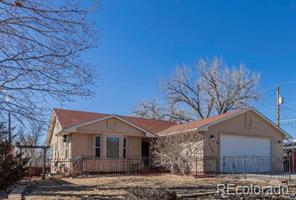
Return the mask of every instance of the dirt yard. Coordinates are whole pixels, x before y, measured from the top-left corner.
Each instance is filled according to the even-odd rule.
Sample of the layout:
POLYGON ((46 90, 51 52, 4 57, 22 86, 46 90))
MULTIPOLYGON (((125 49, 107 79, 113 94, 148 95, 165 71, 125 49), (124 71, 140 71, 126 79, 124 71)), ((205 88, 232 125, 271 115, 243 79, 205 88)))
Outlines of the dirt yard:
MULTIPOLYGON (((270 182, 261 180, 251 179, 244 179, 232 177, 201 178, 196 178, 184 176, 164 175, 160 175, 156 176, 126 176, 110 177, 88 178, 81 178, 77 179, 71 178, 55 179, 51 179, 43 181, 32 181, 32 182, 25 192, 25 199, 30 200, 41 199, 39 200, 66 199, 126 199, 128 192, 130 188, 149 188, 176 191, 178 199, 193 199, 193 197, 201 199, 209 199, 216 194, 217 184, 225 184, 229 183, 237 185, 248 185, 252 184, 257 185, 267 185, 271 184, 270 182)), ((273 182, 272 184, 278 184, 278 182, 273 182)))

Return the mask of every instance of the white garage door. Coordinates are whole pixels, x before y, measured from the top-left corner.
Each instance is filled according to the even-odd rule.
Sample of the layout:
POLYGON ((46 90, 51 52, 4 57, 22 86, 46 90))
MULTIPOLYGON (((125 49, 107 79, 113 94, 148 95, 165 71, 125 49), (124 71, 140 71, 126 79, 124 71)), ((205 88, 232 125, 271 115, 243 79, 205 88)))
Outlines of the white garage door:
POLYGON ((241 173, 243 172, 254 173, 271 172, 271 140, 267 138, 253 137, 249 137, 233 135, 229 135, 223 134, 220 138, 220 166, 221 172, 228 173, 241 173))

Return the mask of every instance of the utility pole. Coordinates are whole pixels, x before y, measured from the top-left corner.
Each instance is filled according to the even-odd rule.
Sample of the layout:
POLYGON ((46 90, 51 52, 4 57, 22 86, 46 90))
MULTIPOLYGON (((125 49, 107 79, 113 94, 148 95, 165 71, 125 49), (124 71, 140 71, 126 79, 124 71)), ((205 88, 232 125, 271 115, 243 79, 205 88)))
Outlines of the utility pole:
POLYGON ((279 128, 280 126, 280 105, 282 102, 280 94, 280 88, 278 85, 276 88, 276 97, 277 111, 277 115, 276 124, 279 128))
MULTIPOLYGON (((280 105, 284 103, 284 99, 283 98, 280 94, 280 88, 278 85, 276 88, 277 107, 277 120, 276 124, 279 128, 280 126, 280 114, 281 110, 280 105)), ((293 168, 291 169, 293 170, 289 169, 289 171, 290 175, 292 173, 290 172, 294 173, 295 169, 295 145, 294 147, 295 143, 293 139, 292 140, 292 147, 293 145, 291 158, 290 160, 290 155, 289 158, 289 168, 293 168), (291 164, 290 161, 292 162, 291 164)))

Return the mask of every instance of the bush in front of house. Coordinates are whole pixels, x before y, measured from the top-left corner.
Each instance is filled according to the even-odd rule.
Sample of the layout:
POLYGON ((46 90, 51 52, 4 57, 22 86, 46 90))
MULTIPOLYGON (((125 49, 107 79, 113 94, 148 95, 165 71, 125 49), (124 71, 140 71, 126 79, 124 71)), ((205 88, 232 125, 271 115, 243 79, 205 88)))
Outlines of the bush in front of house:
POLYGON ((175 191, 168 190, 160 188, 148 188, 136 187, 132 187, 134 188, 130 188, 126 191, 130 192, 127 195, 126 199, 129 200, 160 200, 158 199, 167 200, 175 200, 177 199, 177 195, 175 191))
POLYGON ((24 158, 22 158, 20 154, 18 154, 14 153, 13 147, 7 139, 7 132, 5 128, 4 127, 4 123, 0 123, 0 191, 4 191, 10 186, 20 180, 25 176, 26 176, 28 159, 24 158))

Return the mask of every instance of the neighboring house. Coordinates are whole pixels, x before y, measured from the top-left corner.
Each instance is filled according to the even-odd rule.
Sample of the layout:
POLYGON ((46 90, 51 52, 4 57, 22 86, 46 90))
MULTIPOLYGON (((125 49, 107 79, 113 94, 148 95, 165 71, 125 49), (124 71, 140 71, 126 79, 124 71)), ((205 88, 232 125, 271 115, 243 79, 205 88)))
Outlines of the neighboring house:
POLYGON ((202 134, 202 150, 199 156, 205 159, 199 167, 205 171, 214 169, 207 169, 207 158, 214 158, 214 160, 208 160, 212 164, 215 160, 215 170, 227 173, 239 173, 243 171, 253 171, 254 166, 260 172, 266 172, 279 171, 283 170, 283 151, 282 144, 284 139, 290 136, 259 112, 253 108, 249 108, 224 114, 179 125, 174 122, 147 119, 125 116, 57 109, 53 110, 47 137, 47 144, 51 146, 52 153, 52 173, 61 170, 67 172, 75 170, 81 158, 89 158, 88 162, 84 163, 80 163, 80 169, 84 172, 106 172, 115 170, 120 171, 130 170, 131 168, 140 169, 150 162, 144 162, 143 159, 149 157, 149 144, 148 139, 160 136, 193 132, 202 134))
POLYGON ((290 139, 292 140, 287 140, 283 145, 285 161, 286 162, 285 165, 286 172, 296 173, 296 140, 294 139, 290 139))

